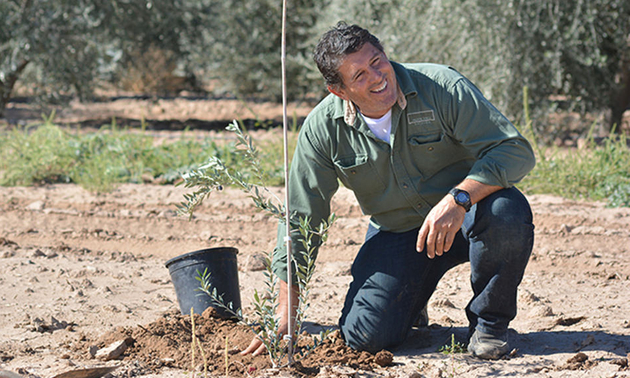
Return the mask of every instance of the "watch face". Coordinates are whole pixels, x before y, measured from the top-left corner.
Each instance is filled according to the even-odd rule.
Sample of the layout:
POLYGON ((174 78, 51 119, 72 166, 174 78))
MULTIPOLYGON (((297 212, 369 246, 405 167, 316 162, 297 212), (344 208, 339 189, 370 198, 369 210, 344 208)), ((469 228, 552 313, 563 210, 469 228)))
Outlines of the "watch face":
POLYGON ((461 192, 457 194, 457 201, 460 202, 464 203, 468 201, 469 199, 467 194, 461 192))

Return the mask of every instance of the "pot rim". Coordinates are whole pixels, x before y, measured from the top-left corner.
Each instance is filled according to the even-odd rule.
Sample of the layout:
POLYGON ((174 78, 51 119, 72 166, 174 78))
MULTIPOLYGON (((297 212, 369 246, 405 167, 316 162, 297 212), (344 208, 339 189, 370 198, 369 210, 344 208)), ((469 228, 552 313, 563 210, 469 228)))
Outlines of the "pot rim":
POLYGON ((211 248, 207 248, 194 251, 183 254, 170 259, 164 264, 167 268, 171 265, 182 260, 188 259, 197 255, 208 253, 212 253, 225 252, 232 253, 237 256, 238 252, 238 249, 234 247, 213 247, 211 248))

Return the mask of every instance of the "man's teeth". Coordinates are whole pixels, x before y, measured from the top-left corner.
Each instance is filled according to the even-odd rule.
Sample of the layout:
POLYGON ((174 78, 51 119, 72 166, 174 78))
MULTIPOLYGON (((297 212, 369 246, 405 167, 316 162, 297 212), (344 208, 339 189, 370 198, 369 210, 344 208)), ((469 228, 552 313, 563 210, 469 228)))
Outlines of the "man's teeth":
POLYGON ((381 86, 381 87, 375 89, 374 92, 380 92, 384 90, 387 86, 387 81, 384 81, 382 85, 381 86))

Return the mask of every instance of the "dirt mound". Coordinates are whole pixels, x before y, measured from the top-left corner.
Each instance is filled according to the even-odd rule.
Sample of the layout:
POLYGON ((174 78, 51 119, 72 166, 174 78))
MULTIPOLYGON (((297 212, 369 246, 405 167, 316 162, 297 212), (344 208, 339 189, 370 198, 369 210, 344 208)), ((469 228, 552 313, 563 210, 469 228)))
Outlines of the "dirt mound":
MULTIPOLYGON (((87 350, 93 354, 117 343, 125 343, 124 353, 115 359, 129 364, 133 362, 143 368, 144 373, 158 373, 165 368, 175 368, 191 371, 206 371, 212 376, 225 374, 227 365, 227 373, 229 377, 259 376, 273 367, 268 355, 252 356, 239 354, 252 341, 253 333, 249 328, 233 320, 216 317, 214 312, 208 309, 202 315, 194 314, 195 335, 200 344, 196 345, 193 352, 193 323, 190 316, 184 315, 175 310, 165 312, 155 321, 149 324, 130 327, 119 327, 93 340, 85 339, 75 345, 76 358, 84 357, 87 350)), ((306 353, 307 347, 314 345, 311 334, 303 333, 296 351, 296 363, 291 371, 300 376, 310 376, 319 374, 321 366, 341 366, 368 371, 391 364, 393 356, 391 352, 383 351, 375 355, 365 352, 357 352, 346 346, 340 336, 338 331, 334 331, 324 342, 303 358, 298 357, 300 353, 306 353)))

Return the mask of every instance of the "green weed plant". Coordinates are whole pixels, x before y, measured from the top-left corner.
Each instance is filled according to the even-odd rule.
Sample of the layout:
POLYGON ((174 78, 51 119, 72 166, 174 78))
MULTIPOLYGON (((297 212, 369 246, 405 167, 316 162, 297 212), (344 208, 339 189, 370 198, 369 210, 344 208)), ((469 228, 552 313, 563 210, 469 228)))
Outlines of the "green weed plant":
MULTIPOLYGON (((292 216, 290 222, 296 224, 300 235, 298 239, 302 246, 301 255, 302 264, 296 264, 294 259, 292 265, 297 281, 299 292, 295 322, 293 333, 288 339, 279 334, 280 322, 278 316, 278 279, 271 269, 272 251, 266 258, 265 284, 264 295, 255 290, 253 298, 254 314, 253 319, 243 313, 240 308, 234 309, 232 303, 225 303, 223 297, 211 283, 211 276, 207 269, 203 272, 199 272, 196 278, 200 283, 198 291, 211 297, 214 303, 235 317, 238 321, 251 329, 260 339, 267 349, 272 363, 274 367, 283 367, 303 358, 323 342, 330 331, 322 331, 318 336, 313 336, 313 343, 298 349, 293 355, 289 355, 288 342, 297 347, 308 306, 309 284, 315 269, 314 257, 317 246, 325 242, 330 228, 335 220, 334 213, 329 219, 323 222, 314 230, 311 225, 311 219, 292 216)), ((234 151, 247 163, 247 169, 237 169, 216 156, 210 157, 204 165, 183 175, 183 185, 188 188, 197 188, 193 193, 184 195, 184 201, 177 207, 180 214, 192 217, 196 208, 214 192, 223 190, 225 186, 235 186, 247 193, 259 210, 268 214, 282 222, 286 221, 285 212, 287 211, 281 200, 271 192, 265 182, 265 172, 260 163, 259 153, 251 138, 243 132, 237 121, 225 128, 236 135, 237 141, 234 151)))
MULTIPOLYGON (((60 127, 53 122, 55 113, 47 117, 43 115, 43 122, 25 127, 17 127, 6 132, 0 139, 0 186, 24 186, 61 183, 74 183, 94 192, 109 192, 122 183, 141 183, 148 177, 156 182, 173 183, 180 179, 182 173, 197 167, 197 162, 215 157, 240 170, 248 164, 234 149, 235 141, 209 138, 199 139, 183 134, 179 139, 168 143, 160 143, 147 131, 144 122, 140 130, 133 132, 127 128, 120 128, 114 119, 94 133, 60 127)), ((282 165, 277 163, 282 154, 282 142, 274 139, 267 141, 261 159, 265 172, 265 179, 271 186, 284 184, 282 165)))
POLYGON ((593 136, 593 132, 597 125, 593 123, 582 148, 570 148, 546 147, 539 142, 529 117, 527 94, 527 87, 524 92, 525 125, 524 133, 533 145, 536 154, 537 162, 536 167, 525 178, 520 185, 528 194, 552 194, 571 199, 605 201, 609 207, 630 207, 630 150, 627 137, 624 133, 616 134, 614 130, 609 137, 598 144, 593 136))
POLYGON ((455 340, 455 335, 451 334, 450 344, 448 344, 441 346, 437 351, 445 355, 450 355, 457 354, 466 353, 466 348, 464 344, 459 342, 455 340))
POLYGON ((456 341, 454 334, 451 334, 450 343, 442 346, 437 350, 444 355, 449 357, 448 363, 444 361, 445 368, 444 373, 446 373, 448 377, 453 377, 457 376, 457 367, 455 361, 455 355, 465 353, 467 352, 466 346, 462 343, 456 341))

